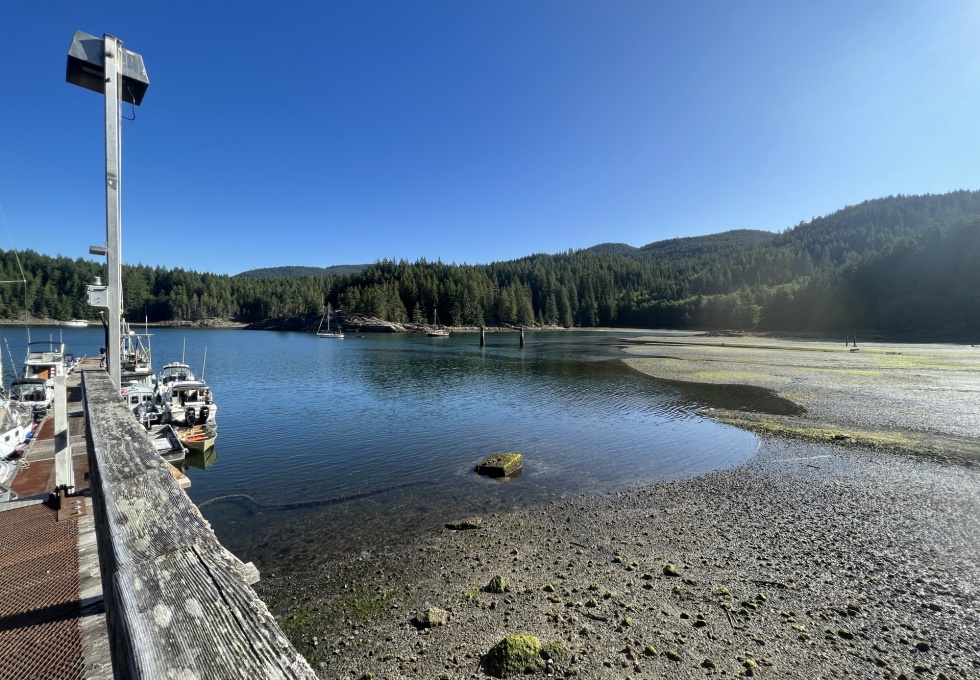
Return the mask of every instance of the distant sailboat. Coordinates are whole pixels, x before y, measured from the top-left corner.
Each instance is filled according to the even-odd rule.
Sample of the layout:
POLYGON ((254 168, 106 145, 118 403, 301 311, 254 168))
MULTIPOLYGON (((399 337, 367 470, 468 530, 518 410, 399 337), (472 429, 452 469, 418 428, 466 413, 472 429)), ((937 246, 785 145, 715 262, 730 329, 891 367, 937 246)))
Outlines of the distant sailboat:
POLYGON ((433 316, 433 327, 425 334, 430 337, 449 337, 450 331, 442 326, 439 322, 437 313, 434 309, 433 316))
POLYGON ((317 338, 331 338, 344 339, 344 333, 338 329, 330 329, 330 322, 332 310, 331 305, 328 303, 325 311, 317 331, 317 338), (326 321, 326 329, 323 330, 324 320, 326 321))

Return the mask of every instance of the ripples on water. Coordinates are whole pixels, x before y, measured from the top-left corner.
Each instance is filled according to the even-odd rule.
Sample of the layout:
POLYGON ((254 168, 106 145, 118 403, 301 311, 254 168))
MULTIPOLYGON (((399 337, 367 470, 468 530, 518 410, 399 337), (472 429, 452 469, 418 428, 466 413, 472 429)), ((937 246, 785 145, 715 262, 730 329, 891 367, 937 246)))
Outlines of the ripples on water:
MULTIPOLYGON (((348 335, 345 340, 319 339, 310 333, 156 329, 151 343, 155 368, 180 358, 185 337, 187 362, 199 373, 207 350, 206 375, 220 407, 216 462, 206 470, 190 469, 192 499, 201 505, 223 541, 246 559, 265 558, 293 537, 318 540, 327 549, 353 546, 363 532, 381 534, 468 512, 488 512, 578 493, 602 493, 638 483, 692 475, 742 462, 756 448, 753 435, 702 419, 675 388, 649 379, 624 366, 613 343, 625 333, 571 332, 527 333, 527 347, 519 349, 517 333, 490 333, 483 349, 476 333, 454 334, 445 340, 406 334, 348 335), (522 452, 526 464, 521 478, 505 485, 475 475, 474 463, 497 450, 522 452)), ((101 343, 99 329, 64 329, 70 352, 95 355, 101 343)))

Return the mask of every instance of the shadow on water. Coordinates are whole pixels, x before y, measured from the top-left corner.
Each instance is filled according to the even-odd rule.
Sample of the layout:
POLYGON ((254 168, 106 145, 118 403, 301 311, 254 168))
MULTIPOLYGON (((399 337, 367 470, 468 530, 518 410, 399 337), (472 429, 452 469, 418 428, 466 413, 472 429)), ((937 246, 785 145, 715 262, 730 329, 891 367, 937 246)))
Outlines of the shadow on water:
POLYGON ((717 384, 680 381, 651 377, 655 382, 672 387, 685 399, 703 407, 761 413, 780 416, 796 416, 805 412, 805 408, 791 400, 778 396, 772 389, 749 385, 717 384))

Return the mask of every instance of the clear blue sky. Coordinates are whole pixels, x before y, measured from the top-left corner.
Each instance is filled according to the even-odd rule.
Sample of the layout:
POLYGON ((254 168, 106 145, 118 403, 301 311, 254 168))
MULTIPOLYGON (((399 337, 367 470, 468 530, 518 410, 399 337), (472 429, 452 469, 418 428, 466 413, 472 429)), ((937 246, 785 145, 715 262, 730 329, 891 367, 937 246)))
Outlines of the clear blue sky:
POLYGON ((620 241, 636 246, 668 238, 746 228, 776 231, 867 199, 894 194, 938 193, 980 187, 980 2, 881 0, 800 2, 569 0, 269 2, 211 0, 113 3, 47 1, 3 3, 0 141, 0 249, 27 249, 89 259, 88 246, 105 242, 102 100, 98 94, 65 83, 66 55, 74 30, 117 36, 144 58, 151 84, 135 119, 123 125, 123 261, 232 274, 265 266, 369 263, 382 258, 480 263, 620 241))

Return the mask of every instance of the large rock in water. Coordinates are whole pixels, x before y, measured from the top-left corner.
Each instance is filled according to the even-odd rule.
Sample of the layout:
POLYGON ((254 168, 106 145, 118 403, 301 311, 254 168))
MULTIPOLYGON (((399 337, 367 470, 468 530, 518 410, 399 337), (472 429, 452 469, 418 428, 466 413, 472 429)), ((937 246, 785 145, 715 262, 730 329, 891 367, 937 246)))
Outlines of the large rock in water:
POLYGON ((510 675, 523 673, 526 668, 537 664, 541 650, 541 644, 539 639, 532 635, 512 635, 505 638, 495 645, 487 654, 486 663, 488 672, 495 677, 504 678, 510 675))
POLYGON ((478 473, 493 477, 509 476, 515 473, 521 469, 523 464, 522 458, 522 454, 509 452, 498 452, 489 456, 476 465, 476 470, 478 473))

